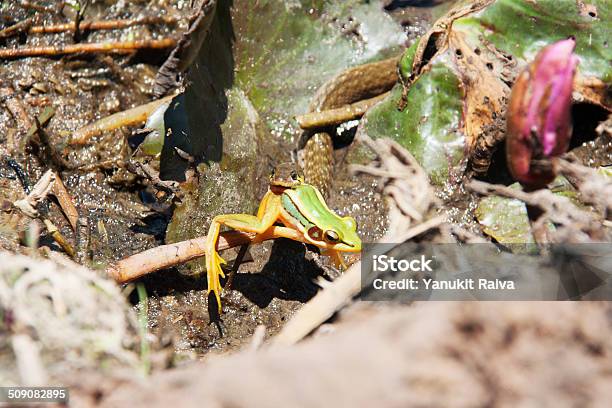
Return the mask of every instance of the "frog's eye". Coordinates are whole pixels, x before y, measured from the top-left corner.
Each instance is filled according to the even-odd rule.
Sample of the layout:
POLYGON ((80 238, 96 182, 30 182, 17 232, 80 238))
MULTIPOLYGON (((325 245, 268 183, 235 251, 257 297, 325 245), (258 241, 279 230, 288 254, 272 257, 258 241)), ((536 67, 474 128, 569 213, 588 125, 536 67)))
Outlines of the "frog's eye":
POLYGON ((325 230, 325 239, 329 242, 334 243, 339 241, 340 240, 339 236, 335 231, 331 230, 327 230, 326 232, 325 230))
POLYGON ((292 180, 297 181, 298 181, 299 177, 298 173, 296 172, 298 171, 293 170, 292 172, 291 170, 290 176, 292 180))
POLYGON ((269 176, 271 180, 272 179, 273 179, 275 175, 275 168, 272 168, 272 169, 269 176))

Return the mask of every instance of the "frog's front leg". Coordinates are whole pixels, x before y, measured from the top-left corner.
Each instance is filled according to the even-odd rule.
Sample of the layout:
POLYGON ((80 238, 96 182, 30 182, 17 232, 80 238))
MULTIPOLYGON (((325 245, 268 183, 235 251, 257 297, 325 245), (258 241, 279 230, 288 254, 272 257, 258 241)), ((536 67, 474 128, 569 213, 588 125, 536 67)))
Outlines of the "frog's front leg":
POLYGON ((335 268, 339 269, 340 270, 344 270, 348 269, 348 266, 345 261, 342 254, 338 251, 331 249, 326 249, 322 251, 321 250, 323 256, 329 256, 331 261, 335 268))
POLYGON ((221 301, 220 296, 222 288, 220 281, 220 277, 226 277, 220 265, 226 263, 224 259, 218 254, 216 248, 221 225, 225 225, 233 229, 245 232, 252 232, 258 234, 262 234, 272 226, 278 219, 280 212, 280 198, 274 194, 269 192, 263 198, 256 216, 245 214, 238 214, 222 215, 218 216, 213 219, 208 233, 204 250, 206 258, 206 263, 208 287, 208 293, 214 292, 219 310, 221 314, 221 301))

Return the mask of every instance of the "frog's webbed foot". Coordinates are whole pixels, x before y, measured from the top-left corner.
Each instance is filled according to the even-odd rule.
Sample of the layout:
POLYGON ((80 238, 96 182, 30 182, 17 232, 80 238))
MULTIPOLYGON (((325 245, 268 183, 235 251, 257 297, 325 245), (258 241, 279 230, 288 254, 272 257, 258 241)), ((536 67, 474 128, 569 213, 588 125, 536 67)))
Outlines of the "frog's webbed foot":
POLYGON ((213 292, 215 296, 217 302, 218 308, 219 313, 221 313, 222 306, 221 305, 221 299, 220 297, 222 288, 220 278, 224 278, 225 276, 221 266, 222 264, 226 264, 226 261, 218 254, 216 250, 214 250, 211 252, 206 254, 207 281, 208 285, 208 293, 213 292))

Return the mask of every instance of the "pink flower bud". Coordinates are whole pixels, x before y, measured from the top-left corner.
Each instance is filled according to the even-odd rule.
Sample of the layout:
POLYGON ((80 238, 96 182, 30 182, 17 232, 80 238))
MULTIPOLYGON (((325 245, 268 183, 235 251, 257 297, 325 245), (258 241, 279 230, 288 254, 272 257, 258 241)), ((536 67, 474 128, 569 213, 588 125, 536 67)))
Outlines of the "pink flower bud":
POLYGON ((513 177, 526 187, 534 189, 543 187, 554 179, 555 175, 552 168, 546 159, 558 156, 566 152, 570 141, 572 124, 571 120, 572 88, 578 59, 573 53, 575 46, 575 40, 570 38, 550 45, 542 49, 531 64, 520 74, 512 89, 508 108, 506 150, 508 166, 513 177))

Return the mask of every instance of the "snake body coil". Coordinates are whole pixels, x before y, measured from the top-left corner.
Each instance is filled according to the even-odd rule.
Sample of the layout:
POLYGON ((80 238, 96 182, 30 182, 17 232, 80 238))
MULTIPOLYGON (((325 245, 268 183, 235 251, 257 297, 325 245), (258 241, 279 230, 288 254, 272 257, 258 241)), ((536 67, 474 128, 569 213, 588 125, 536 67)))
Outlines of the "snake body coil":
MULTIPOLYGON (((394 57, 385 60, 349 68, 327 82, 317 91, 309 107, 311 112, 337 108, 379 95, 391 89, 397 81, 397 66, 399 57, 394 57)), ((332 134, 336 129, 326 129, 326 131, 312 132, 305 132, 303 140, 307 140, 303 146, 304 172, 306 181, 315 186, 326 196, 330 189, 333 173, 334 162, 332 134)))

